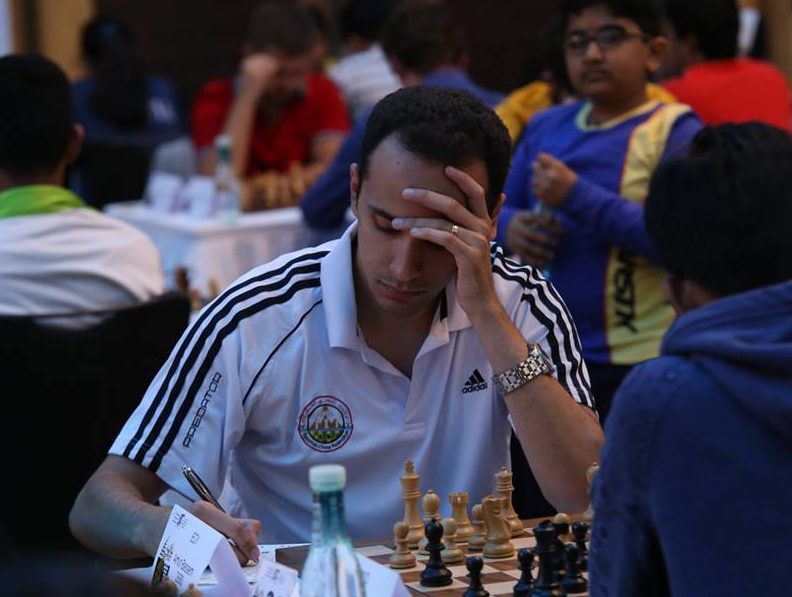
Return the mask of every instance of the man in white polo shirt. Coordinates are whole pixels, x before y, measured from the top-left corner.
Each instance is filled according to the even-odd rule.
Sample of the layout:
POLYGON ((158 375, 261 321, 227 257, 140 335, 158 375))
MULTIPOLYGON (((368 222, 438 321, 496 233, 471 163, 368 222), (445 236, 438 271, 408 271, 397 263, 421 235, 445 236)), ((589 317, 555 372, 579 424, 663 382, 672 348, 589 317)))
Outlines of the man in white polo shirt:
POLYGON ((189 463, 218 494, 230 467, 232 483, 252 519, 235 519, 205 502, 195 502, 192 511, 238 543, 252 558, 257 555, 256 543, 309 540, 312 503, 307 470, 316 463, 341 463, 347 467, 346 516, 353 537, 386 537, 403 514, 400 480, 406 459, 414 460, 424 491, 470 491, 472 503, 493 491, 494 473, 509 462, 510 419, 543 493, 559 510, 580 511, 587 505, 586 469, 598 458, 602 438, 575 329, 558 294, 536 271, 505 259, 500 248, 490 244, 511 154, 508 134, 495 113, 467 93, 438 88, 412 87, 388 95, 373 110, 363 142, 360 163, 351 170, 352 206, 358 221, 339 240, 282 257, 245 275, 208 306, 185 334, 110 450, 111 454, 83 488, 70 517, 73 533, 89 547, 119 558, 155 553, 169 511, 156 501, 168 487, 191 499, 195 498, 180 469, 189 463))

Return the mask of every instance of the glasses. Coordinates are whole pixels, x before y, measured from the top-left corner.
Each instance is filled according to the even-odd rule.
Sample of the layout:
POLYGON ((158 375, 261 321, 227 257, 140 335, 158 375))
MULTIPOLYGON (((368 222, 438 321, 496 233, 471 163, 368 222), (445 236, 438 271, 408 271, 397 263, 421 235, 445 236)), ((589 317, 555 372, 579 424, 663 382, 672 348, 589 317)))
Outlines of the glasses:
POLYGON ((572 33, 567 36, 565 42, 566 49, 570 54, 577 55, 584 55, 587 51, 589 46, 592 42, 596 44, 600 51, 605 52, 614 49, 629 38, 635 38, 640 39, 645 42, 651 37, 647 34, 639 31, 630 31, 623 27, 618 25, 613 25, 600 28, 597 32, 592 35, 584 33, 572 33))

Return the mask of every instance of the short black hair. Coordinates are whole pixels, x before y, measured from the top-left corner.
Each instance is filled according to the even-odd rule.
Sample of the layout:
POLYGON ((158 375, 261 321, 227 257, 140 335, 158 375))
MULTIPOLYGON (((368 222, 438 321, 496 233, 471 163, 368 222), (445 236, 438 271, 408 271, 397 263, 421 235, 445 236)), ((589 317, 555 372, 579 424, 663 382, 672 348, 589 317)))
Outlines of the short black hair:
POLYGON ((458 63, 466 53, 466 44, 465 33, 461 27, 453 18, 443 0, 405 0, 396 7, 384 27, 382 43, 385 54, 396 58, 405 69, 424 76, 444 65, 458 63))
POLYGON ((371 155, 383 140, 394 134, 402 146, 411 153, 434 163, 462 168, 478 158, 484 162, 488 177, 487 202, 488 209, 491 214, 502 191, 510 165, 511 143, 507 130, 494 111, 468 92, 420 85, 400 89, 388 95, 376 104, 368 120, 361 147, 359 173, 361 184, 367 177, 371 155))
POLYGON ((706 59, 713 60, 734 58, 738 51, 739 12, 736 0, 666 0, 665 9, 666 18, 680 40, 692 35, 695 40, 698 49, 706 59))
POLYGON ((586 9, 595 6, 603 6, 615 17, 630 19, 636 23, 642 32, 652 37, 661 35, 661 11, 655 0, 563 0, 560 11, 564 32, 567 28, 570 16, 579 14, 586 9))
POLYGON ((37 54, 17 54, 0 57, 0 161, 0 168, 13 178, 52 172, 63 159, 74 133, 72 110, 71 86, 63 71, 51 60, 37 54))
POLYGON ((341 30, 342 38, 347 39, 353 35, 369 42, 374 42, 380 39, 384 26, 396 3, 396 0, 349 0, 344 6, 341 12, 341 30))
POLYGON ((246 45, 255 51, 277 50, 290 57, 302 56, 310 52, 319 39, 319 30, 314 18, 307 8, 291 0, 265 0, 258 4, 252 12, 245 39, 246 45))
POLYGON ((695 137, 687 154, 660 165, 652 177, 644 214, 647 231, 656 248, 661 262, 671 274, 692 280, 720 297, 792 279, 792 137, 785 131, 763 123, 753 122, 742 124, 725 124, 704 128, 695 137))

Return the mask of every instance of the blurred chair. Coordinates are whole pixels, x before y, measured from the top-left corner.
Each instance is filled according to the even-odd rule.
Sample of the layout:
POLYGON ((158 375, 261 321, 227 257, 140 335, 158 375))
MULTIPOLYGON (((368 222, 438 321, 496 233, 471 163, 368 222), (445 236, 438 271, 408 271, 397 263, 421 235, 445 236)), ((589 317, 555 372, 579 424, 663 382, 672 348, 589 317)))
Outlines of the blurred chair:
POLYGON ((3 428, 0 434, 0 449, 4 455, 2 490, 0 494, 0 528, 4 528, 12 544, 4 546, 20 555, 54 551, 83 551, 68 529, 68 514, 77 494, 89 476, 104 458, 112 442, 188 324, 190 309, 189 299, 181 293, 172 292, 142 304, 115 310, 52 317, 0 316, 0 380, 3 428), (62 327, 64 320, 73 317, 84 319, 89 316, 97 318, 98 323, 83 329, 62 327))

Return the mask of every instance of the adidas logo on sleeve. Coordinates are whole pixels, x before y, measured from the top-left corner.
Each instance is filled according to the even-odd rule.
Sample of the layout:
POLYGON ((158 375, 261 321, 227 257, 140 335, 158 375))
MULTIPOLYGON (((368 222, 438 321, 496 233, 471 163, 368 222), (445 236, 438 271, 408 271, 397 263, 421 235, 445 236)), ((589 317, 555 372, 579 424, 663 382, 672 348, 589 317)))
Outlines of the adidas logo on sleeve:
POLYGON ((470 393, 484 390, 488 388, 488 383, 483 377, 478 369, 475 369, 463 386, 462 393, 470 393))

